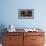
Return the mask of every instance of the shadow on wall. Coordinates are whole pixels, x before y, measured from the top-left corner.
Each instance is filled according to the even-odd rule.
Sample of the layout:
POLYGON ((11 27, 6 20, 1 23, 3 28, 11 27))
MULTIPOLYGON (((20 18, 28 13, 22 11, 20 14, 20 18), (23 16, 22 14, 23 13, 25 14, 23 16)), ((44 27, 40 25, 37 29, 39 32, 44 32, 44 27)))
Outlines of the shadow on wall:
POLYGON ((3 24, 0 24, 0 43, 2 43, 2 38, 3 34, 1 34, 7 30, 5 30, 3 29, 7 27, 3 24))

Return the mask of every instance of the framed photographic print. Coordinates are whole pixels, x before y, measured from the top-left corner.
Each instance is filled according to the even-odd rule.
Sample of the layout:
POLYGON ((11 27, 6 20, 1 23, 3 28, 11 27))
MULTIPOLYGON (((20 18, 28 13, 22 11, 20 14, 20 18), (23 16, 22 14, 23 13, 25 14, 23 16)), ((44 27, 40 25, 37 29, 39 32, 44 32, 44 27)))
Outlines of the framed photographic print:
POLYGON ((34 9, 19 9, 18 12, 18 18, 21 19, 33 19, 34 17, 34 9))

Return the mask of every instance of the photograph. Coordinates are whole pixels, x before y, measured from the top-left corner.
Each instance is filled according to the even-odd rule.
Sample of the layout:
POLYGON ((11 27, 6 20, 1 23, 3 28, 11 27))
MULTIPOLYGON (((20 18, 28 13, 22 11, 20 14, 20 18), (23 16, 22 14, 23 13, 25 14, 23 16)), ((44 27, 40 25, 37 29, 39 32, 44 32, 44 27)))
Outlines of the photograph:
POLYGON ((18 18, 23 19, 33 19, 34 17, 34 9, 19 9, 18 14, 18 18))

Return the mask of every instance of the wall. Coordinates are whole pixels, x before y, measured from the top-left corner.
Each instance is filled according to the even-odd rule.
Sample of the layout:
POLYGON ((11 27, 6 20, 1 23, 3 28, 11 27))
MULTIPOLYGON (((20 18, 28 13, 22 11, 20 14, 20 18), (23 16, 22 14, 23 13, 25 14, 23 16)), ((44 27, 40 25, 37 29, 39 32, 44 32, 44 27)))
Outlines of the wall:
MULTIPOLYGON (((0 0, 0 25, 3 25, 2 27, 6 26, 10 24, 12 24, 17 28, 25 28, 34 27, 38 27, 42 28, 46 33, 46 0, 0 0), (34 9, 34 19, 18 19, 18 9, 22 9, 22 8, 26 9, 24 8, 29 9, 27 8, 31 9, 34 9)), ((1 27, 2 26, 0 26, 0 27, 1 27)))
POLYGON ((44 29, 45 32, 46 24, 46 20, 45 22, 46 18, 46 4, 45 6, 46 2, 45 0, 1 0, 1 11, 0 20, 0 24, 4 24, 6 26, 10 24, 12 24, 16 26, 14 27, 23 28, 35 27, 39 27, 44 29), (18 9, 22 9, 22 8, 26 9, 24 8, 29 9, 27 8, 31 9, 34 9, 34 19, 18 19, 18 9))

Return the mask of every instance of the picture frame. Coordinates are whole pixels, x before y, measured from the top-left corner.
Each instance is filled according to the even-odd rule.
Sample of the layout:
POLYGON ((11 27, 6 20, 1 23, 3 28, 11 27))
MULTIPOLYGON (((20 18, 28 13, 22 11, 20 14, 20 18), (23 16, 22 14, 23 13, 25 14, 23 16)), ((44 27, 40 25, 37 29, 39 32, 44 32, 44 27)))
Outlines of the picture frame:
POLYGON ((19 9, 18 12, 18 18, 21 19, 34 19, 34 9, 19 9))

